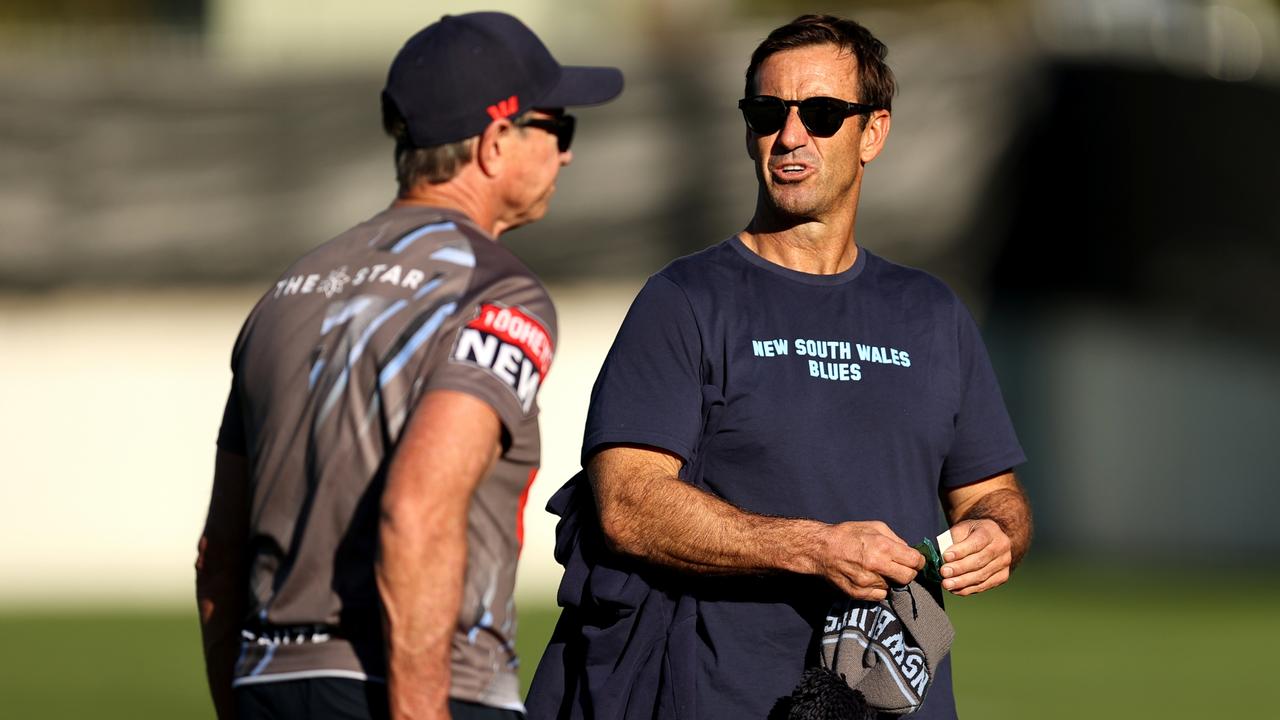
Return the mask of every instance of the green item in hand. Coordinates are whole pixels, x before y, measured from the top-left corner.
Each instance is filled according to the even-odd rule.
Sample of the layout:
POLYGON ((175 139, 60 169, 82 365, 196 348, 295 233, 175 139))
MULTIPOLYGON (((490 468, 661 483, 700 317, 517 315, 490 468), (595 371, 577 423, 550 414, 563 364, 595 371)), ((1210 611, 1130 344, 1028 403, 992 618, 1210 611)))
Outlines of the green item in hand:
POLYGON ((926 565, 919 573, 925 580, 936 583, 941 583, 942 579, 941 573, 942 557, 935 540, 929 538, 925 538, 912 547, 925 557, 926 565))

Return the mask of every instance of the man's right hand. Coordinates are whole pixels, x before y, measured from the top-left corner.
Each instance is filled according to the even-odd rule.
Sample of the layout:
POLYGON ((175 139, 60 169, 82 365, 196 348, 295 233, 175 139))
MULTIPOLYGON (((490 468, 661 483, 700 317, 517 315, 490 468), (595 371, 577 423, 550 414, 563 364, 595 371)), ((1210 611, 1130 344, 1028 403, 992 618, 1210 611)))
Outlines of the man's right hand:
POLYGON ((908 545, 882 521, 856 521, 824 526, 815 561, 815 573, 825 578, 848 595, 861 600, 878 601, 886 598, 890 580, 897 585, 908 584, 925 565, 925 557, 908 545))

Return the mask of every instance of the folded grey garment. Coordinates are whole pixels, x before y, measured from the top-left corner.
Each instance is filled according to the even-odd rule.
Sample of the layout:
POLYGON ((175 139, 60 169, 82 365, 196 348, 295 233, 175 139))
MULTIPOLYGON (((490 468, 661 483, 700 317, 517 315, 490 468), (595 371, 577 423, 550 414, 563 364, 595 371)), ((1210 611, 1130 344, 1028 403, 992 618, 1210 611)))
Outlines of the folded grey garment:
POLYGON ((950 650, 954 636, 954 630, 945 612, 923 586, 913 582, 906 586, 890 589, 886 599, 877 603, 850 598, 833 606, 827 618, 822 637, 822 666, 842 676, 850 687, 862 693, 868 705, 883 712, 902 714, 913 712, 921 706, 932 683, 938 665, 950 650))

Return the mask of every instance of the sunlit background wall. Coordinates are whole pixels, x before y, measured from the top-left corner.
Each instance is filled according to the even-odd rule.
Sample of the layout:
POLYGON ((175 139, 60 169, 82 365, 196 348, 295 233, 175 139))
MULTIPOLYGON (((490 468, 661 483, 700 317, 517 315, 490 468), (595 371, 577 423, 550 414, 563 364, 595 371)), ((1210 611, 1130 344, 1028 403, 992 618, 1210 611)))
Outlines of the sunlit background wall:
POLYGON ((545 464, 530 500, 519 590, 523 604, 551 604, 558 575, 545 499, 574 472, 590 384, 631 298, 649 272, 742 229, 754 206, 755 184, 736 107, 748 54, 770 29, 804 11, 828 10, 858 18, 886 41, 900 84, 888 150, 869 167, 857 230, 858 242, 885 257, 934 272, 955 287, 980 320, 1030 462, 1019 471, 1037 511, 1038 535, 1031 559, 1186 572, 1189 585, 1204 571, 1280 574, 1280 538, 1272 518, 1280 504, 1280 5, 1272 0, 1071 0, 803 3, 786 0, 563 0, 411 2, 407 0, 8 0, 0 9, 0 448, 0 612, 33 607, 183 607, 192 593, 194 546, 204 515, 232 341, 256 295, 293 257, 385 207, 395 190, 390 141, 381 135, 377 99, 387 64, 407 35, 444 13, 496 8, 516 14, 540 34, 562 62, 622 66, 628 87, 612 105, 580 110, 573 164, 563 171, 549 218, 503 237, 547 282, 560 309, 561 343, 542 395, 545 464))

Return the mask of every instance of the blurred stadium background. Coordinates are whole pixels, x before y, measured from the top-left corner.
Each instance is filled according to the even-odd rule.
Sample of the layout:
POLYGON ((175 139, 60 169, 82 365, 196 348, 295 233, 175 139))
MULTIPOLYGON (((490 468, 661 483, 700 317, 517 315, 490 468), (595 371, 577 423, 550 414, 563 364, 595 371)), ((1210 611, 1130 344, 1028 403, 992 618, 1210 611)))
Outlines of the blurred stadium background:
POLYGON ((1193 717, 1267 714, 1263 679, 1276 669, 1280 464, 1280 3, 1275 0, 1003 0, 806 3, 789 0, 549 0, 414 2, 407 0, 5 0, 0 16, 0 432, 7 462, 0 500, 0 717, 208 717, 191 591, 195 540, 203 519, 232 340, 254 298, 292 257, 385 206, 394 191, 390 144, 381 135, 376 101, 387 62, 409 34, 444 13, 498 8, 521 16, 564 62, 621 65, 628 89, 616 103, 579 112, 579 136, 548 220, 508 235, 507 242, 546 278, 561 311, 562 343, 543 393, 545 463, 529 505, 520 586, 525 670, 532 670, 554 617, 553 525, 541 506, 574 470, 590 383, 634 291, 668 260, 736 233, 751 214, 755 189, 735 106, 748 53, 771 28, 804 11, 827 10, 859 18, 886 41, 901 85, 889 149, 869 170, 858 241, 888 258, 934 271, 958 290, 981 321, 1030 463, 1020 471, 1037 511, 1038 541, 1014 583, 992 594, 953 603, 959 707, 966 718, 1193 717))

